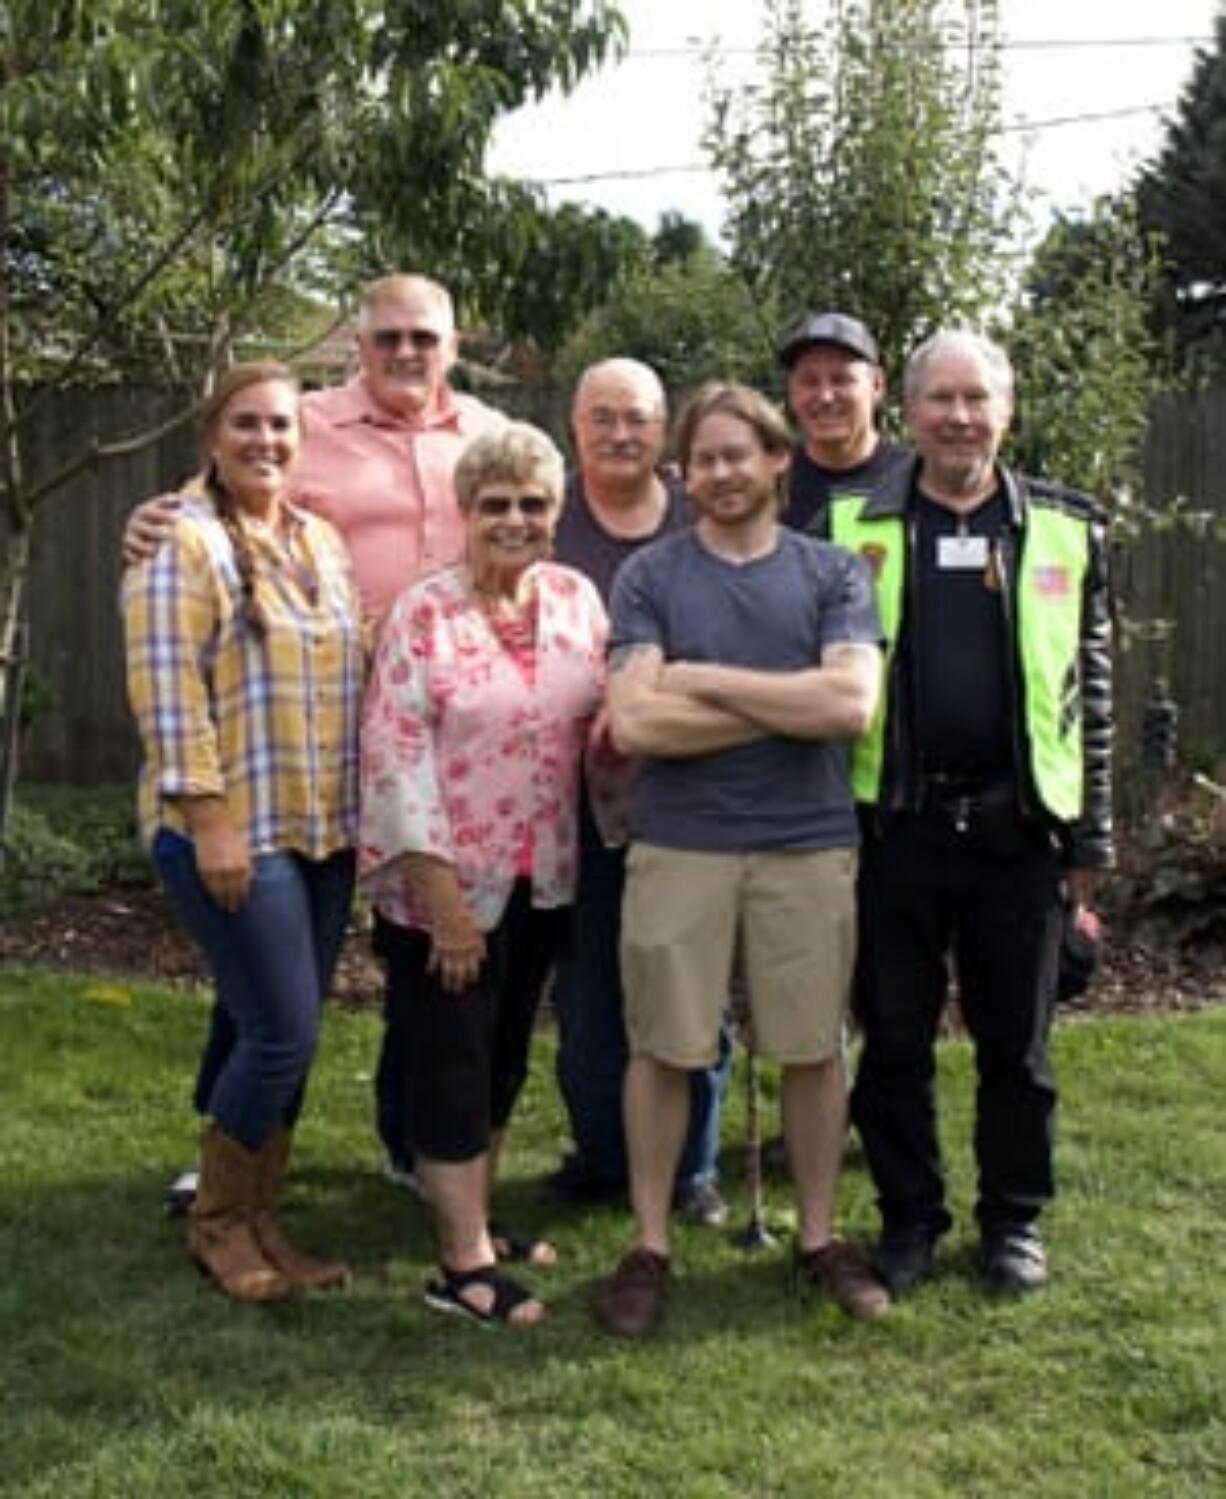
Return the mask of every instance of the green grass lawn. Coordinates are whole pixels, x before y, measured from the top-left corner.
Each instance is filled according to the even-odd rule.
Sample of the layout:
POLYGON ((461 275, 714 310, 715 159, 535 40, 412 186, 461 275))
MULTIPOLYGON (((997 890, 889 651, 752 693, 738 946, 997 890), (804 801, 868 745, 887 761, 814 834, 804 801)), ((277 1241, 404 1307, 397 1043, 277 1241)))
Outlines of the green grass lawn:
MULTIPOLYGON (((958 1226, 943 1250, 941 1276, 877 1325, 854 1325, 823 1301, 792 1294, 783 1248, 751 1257, 708 1229, 679 1233, 679 1277, 666 1331, 648 1346, 614 1344, 595 1331, 587 1312, 592 1286, 625 1245, 627 1217, 614 1207, 555 1214, 540 1201, 538 1179, 557 1159, 563 1131, 544 1037, 507 1161, 507 1216, 554 1235, 562 1263, 530 1277, 552 1303, 549 1324, 535 1331, 484 1330, 430 1313, 418 1299, 431 1260, 420 1208, 377 1176, 369 1116, 376 1019, 332 1010, 304 1124, 286 1223, 307 1248, 346 1253, 358 1271, 351 1290, 274 1308, 232 1307, 195 1274, 160 1200, 167 1177, 195 1151, 186 1093, 206 1014, 202 996, 43 973, 0 973, 0 1484, 5 1494, 77 1496, 650 1496, 1201 1496, 1226 1492, 1226 1128, 1226 1010, 1163 1020, 1109 1020, 1063 1025, 1054 1044, 1064 1092, 1059 1163, 1062 1194, 1048 1221, 1054 1280, 1048 1293, 1025 1302, 990 1302, 971 1279, 968 1051, 958 1043, 941 1050, 944 1121, 958 1226)), ((842 1188, 844 1230, 863 1238, 873 1231, 872 1191, 853 1157, 842 1188)), ((737 1095, 725 1131, 734 1217, 743 1221, 737 1095)), ((788 1194, 775 1186, 771 1210, 784 1221, 788 1194)))

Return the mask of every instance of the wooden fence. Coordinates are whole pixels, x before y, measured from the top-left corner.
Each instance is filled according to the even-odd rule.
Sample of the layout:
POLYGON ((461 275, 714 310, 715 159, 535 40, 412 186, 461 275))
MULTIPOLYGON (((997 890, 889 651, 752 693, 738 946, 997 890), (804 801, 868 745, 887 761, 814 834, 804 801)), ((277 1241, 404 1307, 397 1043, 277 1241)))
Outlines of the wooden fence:
MULTIPOLYGON (((187 426, 135 456, 109 463, 46 501, 38 517, 30 594, 33 669, 53 693, 54 707, 36 724, 23 749, 21 772, 27 778, 90 784, 130 779, 137 763, 137 746, 126 706, 117 600, 120 537, 126 515, 136 501, 172 486, 194 468, 194 437, 187 426)), ((1160 532, 1149 528, 1117 549, 1117 573, 1123 622, 1117 702, 1121 757, 1131 763, 1139 746, 1139 714, 1156 675, 1168 676, 1181 711, 1181 738, 1187 752, 1206 758, 1226 754, 1226 539, 1182 523, 1160 532)), ((1226 389, 1194 397, 1162 397, 1154 403, 1144 459, 1144 500, 1161 508, 1178 497, 1186 509, 1207 512, 1226 533, 1226 389)), ((34 472, 50 472, 91 436, 113 437, 150 426, 181 404, 175 394, 108 389, 64 395, 46 405, 29 449, 34 472)))
MULTIPOLYGON (((171 487, 194 469, 196 448, 194 430, 190 421, 135 455, 109 460, 42 503, 36 517, 29 591, 31 671, 51 690, 52 706, 35 724, 22 747, 19 774, 27 778, 90 784, 131 779, 138 761, 137 741, 127 706, 118 598, 120 539, 126 516, 136 501, 171 487)), ((187 404, 181 393, 107 388, 59 395, 44 406, 24 445, 31 478, 52 473, 92 439, 108 441, 154 427, 187 404)))
POLYGON ((1226 388, 1193 396, 1162 396, 1154 400, 1144 453, 1142 501, 1166 515, 1160 528, 1145 524, 1136 540, 1118 546, 1116 572, 1121 618, 1117 705, 1125 761, 1136 758, 1141 707, 1156 678, 1165 677, 1180 711, 1180 740, 1183 759, 1219 762, 1226 753, 1226 388))

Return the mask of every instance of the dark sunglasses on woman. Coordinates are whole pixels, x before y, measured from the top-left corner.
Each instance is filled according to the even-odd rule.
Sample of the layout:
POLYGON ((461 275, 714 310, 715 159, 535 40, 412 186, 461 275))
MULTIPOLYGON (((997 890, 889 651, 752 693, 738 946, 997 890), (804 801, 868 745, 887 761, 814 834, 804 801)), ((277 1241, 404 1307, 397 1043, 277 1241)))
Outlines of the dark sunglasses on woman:
POLYGON ((477 499, 475 506, 477 513, 484 518, 506 518, 513 508, 525 518, 540 519, 550 510, 551 502, 547 497, 533 494, 516 497, 501 495, 485 495, 477 499))

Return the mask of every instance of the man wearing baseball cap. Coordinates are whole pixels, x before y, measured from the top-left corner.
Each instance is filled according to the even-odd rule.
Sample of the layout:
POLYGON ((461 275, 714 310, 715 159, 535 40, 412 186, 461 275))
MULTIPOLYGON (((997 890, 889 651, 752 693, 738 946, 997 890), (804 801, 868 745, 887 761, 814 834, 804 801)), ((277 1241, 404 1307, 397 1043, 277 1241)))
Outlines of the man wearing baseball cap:
POLYGON ((782 337, 776 354, 787 373, 787 400, 802 436, 793 453, 783 523, 797 530, 821 529, 832 498, 837 494, 871 492, 903 456, 904 450, 880 437, 875 421, 886 386, 876 341, 862 321, 838 312, 805 313, 782 337))

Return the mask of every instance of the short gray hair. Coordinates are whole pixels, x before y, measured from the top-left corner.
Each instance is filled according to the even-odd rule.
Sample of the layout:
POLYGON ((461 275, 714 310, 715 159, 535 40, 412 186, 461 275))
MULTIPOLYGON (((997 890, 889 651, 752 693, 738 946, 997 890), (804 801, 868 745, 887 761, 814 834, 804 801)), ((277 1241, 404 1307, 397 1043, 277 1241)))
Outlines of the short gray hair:
POLYGON ((358 321, 359 331, 368 332, 372 322, 374 310, 382 303, 421 299, 438 311, 448 328, 454 329, 455 319, 453 302, 450 292, 439 282, 430 277, 417 273, 395 273, 375 280, 365 287, 359 299, 358 321))
POLYGON ((522 422, 511 422, 473 439, 464 449, 453 472, 457 504, 465 512, 471 509, 480 490, 491 482, 539 483, 556 508, 562 503, 565 466, 561 453, 547 434, 533 425, 522 422))
POLYGON ((1012 401, 1014 390, 1014 372, 1009 358, 1003 347, 982 333, 967 329, 942 329, 932 334, 913 350, 907 360, 903 380, 904 402, 913 399, 921 390, 928 367, 937 357, 950 353, 970 355, 983 362, 996 394, 1012 401))

